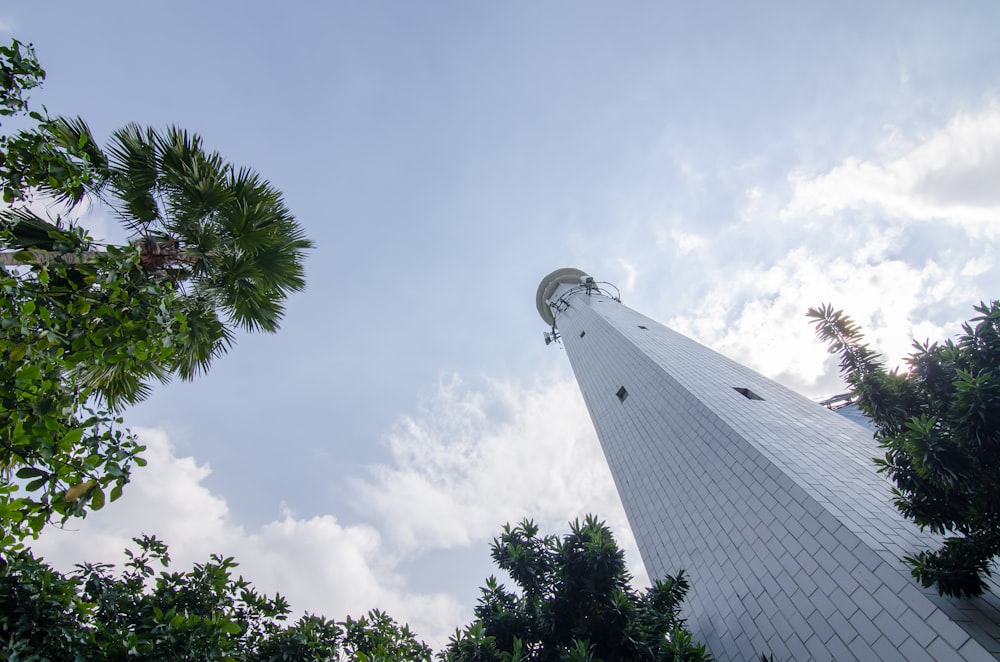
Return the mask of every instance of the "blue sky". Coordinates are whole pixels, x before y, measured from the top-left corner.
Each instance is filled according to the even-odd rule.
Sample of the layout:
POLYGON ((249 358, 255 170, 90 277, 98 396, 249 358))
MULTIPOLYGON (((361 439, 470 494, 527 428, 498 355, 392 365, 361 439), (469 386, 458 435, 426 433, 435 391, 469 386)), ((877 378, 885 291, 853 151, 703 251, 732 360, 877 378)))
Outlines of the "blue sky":
MULTIPOLYGON (((163 386, 125 417, 150 444, 150 462, 121 500, 71 531, 46 534, 38 548, 59 563, 115 558, 130 536, 144 531, 164 537, 181 563, 218 551, 236 555, 262 589, 286 593, 294 606, 338 618, 380 605, 437 645, 470 617, 477 590, 491 570, 487 543, 504 522, 530 515, 552 530, 590 511, 610 519, 626 543, 635 574, 645 577, 563 351, 544 346, 533 294, 540 278, 557 267, 576 266, 620 286, 625 303, 815 398, 838 391, 837 371, 803 318, 806 307, 829 301, 856 315, 879 348, 897 362, 913 338, 953 335, 978 300, 997 297, 1000 208, 1000 55, 995 36, 1000 7, 990 2, 769 3, 411 2, 324 3, 324 7, 247 2, 105 2, 92 4, 13 2, 0 11, 1 30, 35 45, 49 76, 35 99, 54 113, 83 116, 101 138, 126 122, 189 128, 235 163, 253 166, 274 183, 316 244, 307 264, 308 290, 292 300, 280 334, 245 338, 201 380, 163 386)), ((112 218, 95 208, 83 221, 108 237, 116 236, 112 218)))

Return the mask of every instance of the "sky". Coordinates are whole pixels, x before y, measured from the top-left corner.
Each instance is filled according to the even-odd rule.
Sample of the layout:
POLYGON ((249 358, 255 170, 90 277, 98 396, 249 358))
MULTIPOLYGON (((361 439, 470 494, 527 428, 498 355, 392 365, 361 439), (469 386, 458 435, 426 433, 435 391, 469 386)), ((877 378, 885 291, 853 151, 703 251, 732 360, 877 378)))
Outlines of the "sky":
MULTIPOLYGON (((338 619, 381 607, 439 648, 471 612, 491 565, 488 545, 504 524, 530 516, 548 532, 565 532, 569 520, 594 512, 612 524, 638 584, 648 581, 569 365, 560 346, 545 346, 533 296, 543 275, 571 265, 618 286, 625 304, 817 400, 842 391, 837 369, 805 319, 806 308, 828 302, 851 313, 892 365, 899 365, 913 338, 939 340, 957 334, 977 302, 1000 297, 1000 52, 995 33, 1000 6, 992 2, 547 2, 160 2, 40 3, 20 0, 0 6, 0 36, 33 43, 49 77, 32 99, 54 114, 81 115, 101 141, 126 122, 188 128, 234 163, 253 167, 277 187, 316 246, 307 257, 307 290, 291 299, 278 334, 239 337, 237 346, 196 381, 163 385, 124 417, 148 447, 148 466, 136 471, 123 499, 63 530, 50 530, 33 546, 62 568, 86 561, 119 561, 131 537, 147 532, 167 541, 178 569, 216 553, 236 556, 244 575, 264 591, 285 594, 294 608, 338 619)), ((95 206, 80 221, 102 238, 122 239, 113 216, 95 206)))

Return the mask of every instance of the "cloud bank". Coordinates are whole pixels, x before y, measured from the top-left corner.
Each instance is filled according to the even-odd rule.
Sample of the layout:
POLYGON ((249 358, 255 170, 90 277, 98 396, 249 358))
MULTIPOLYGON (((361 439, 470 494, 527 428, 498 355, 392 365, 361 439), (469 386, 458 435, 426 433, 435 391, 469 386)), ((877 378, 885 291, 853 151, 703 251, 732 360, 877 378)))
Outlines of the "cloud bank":
MULTIPOLYGON (((894 129, 866 155, 845 155, 827 170, 813 171, 803 165, 771 177, 756 169, 725 165, 688 183, 692 189, 713 188, 713 194, 681 211, 675 201, 656 196, 624 209, 613 230, 598 237, 588 246, 577 245, 577 262, 602 278, 627 284, 625 303, 811 397, 819 398, 843 389, 834 360, 816 340, 805 316, 806 309, 828 302, 852 315, 866 331, 869 340, 894 367, 910 351, 912 338, 938 340, 956 334, 978 301, 997 297, 996 283, 1000 281, 997 246, 1000 235, 1000 178, 1000 105, 994 103, 979 111, 959 113, 944 125, 915 137, 894 129)), ((698 168, 674 164, 679 177, 698 168)))
MULTIPOLYGON (((406 584, 399 564, 450 549, 475 547, 485 559, 488 540, 498 534, 503 523, 531 517, 546 531, 565 531, 567 521, 591 512, 604 517, 618 534, 639 584, 648 581, 576 384, 570 381, 551 381, 524 388, 516 383, 489 381, 477 390, 453 376, 426 395, 418 412, 401 420, 383 439, 391 453, 391 463, 370 467, 370 476, 354 480, 355 508, 364 523, 347 525, 332 513, 303 519, 286 509, 280 518, 250 530, 231 518, 226 497, 212 492, 204 483, 211 471, 192 457, 181 457, 162 429, 136 430, 147 448, 148 466, 137 469, 123 499, 64 530, 47 530, 32 547, 63 570, 81 561, 117 561, 133 536, 150 533, 169 543, 175 569, 187 568, 214 553, 236 556, 242 574, 267 593, 281 592, 296 610, 322 614, 338 619, 379 607, 410 626, 436 648, 443 646, 454 629, 471 619, 471 606, 442 591, 418 591, 406 584)), ((485 573, 474 580, 479 587, 485 573)))
POLYGON ((940 221, 957 226, 974 236, 995 239, 1000 235, 1000 127, 1000 107, 995 104, 983 112, 958 114, 944 127, 916 142, 905 142, 895 135, 885 144, 883 160, 847 159, 827 173, 812 178, 795 172, 790 177, 794 193, 782 214, 786 219, 813 215, 830 216, 846 210, 859 209, 877 210, 893 218, 914 221, 940 221))
POLYGON ((385 548, 378 530, 369 525, 343 525, 333 514, 301 519, 290 513, 251 531, 231 520, 226 499, 202 485, 211 470, 191 457, 180 457, 162 429, 136 430, 147 447, 148 466, 137 470, 122 499, 81 521, 69 523, 74 530, 47 529, 31 547, 64 571, 82 561, 123 561, 122 550, 140 533, 154 534, 169 544, 174 570, 189 569, 192 563, 203 562, 213 553, 234 556, 240 564, 239 572, 267 594, 279 592, 288 598, 294 610, 316 613, 339 619, 349 614, 357 616, 376 606, 411 624, 420 635, 439 644, 466 614, 455 599, 443 593, 417 593, 408 591, 395 568, 394 554, 385 548))

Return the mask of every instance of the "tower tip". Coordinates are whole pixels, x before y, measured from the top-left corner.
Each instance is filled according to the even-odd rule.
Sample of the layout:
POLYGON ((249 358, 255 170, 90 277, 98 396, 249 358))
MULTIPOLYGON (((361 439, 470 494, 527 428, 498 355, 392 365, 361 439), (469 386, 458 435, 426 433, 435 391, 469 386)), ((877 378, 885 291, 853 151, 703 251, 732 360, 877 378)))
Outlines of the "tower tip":
POLYGON ((577 268, 568 267, 555 270, 542 279, 536 293, 536 307, 540 316, 549 327, 554 326, 555 322, 552 311, 547 302, 560 284, 570 284, 579 285, 582 278, 588 278, 589 274, 577 268))

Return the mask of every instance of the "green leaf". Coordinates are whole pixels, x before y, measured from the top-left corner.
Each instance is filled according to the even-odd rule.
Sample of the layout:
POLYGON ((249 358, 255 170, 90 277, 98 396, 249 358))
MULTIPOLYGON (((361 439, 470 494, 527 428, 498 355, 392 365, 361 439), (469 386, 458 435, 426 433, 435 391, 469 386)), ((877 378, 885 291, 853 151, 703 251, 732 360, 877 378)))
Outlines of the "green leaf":
POLYGON ((103 508, 105 504, 105 495, 103 491, 100 487, 95 487, 91 493, 89 503, 90 509, 96 511, 103 508))
POLYGON ((243 631, 243 627, 238 623, 231 621, 227 621, 223 623, 221 628, 224 633, 232 635, 238 635, 243 631))
POLYGON ((40 379, 41 373, 39 366, 35 364, 23 365, 18 371, 17 369, 16 377, 18 381, 27 383, 28 382, 32 382, 40 379))
POLYGON ((60 442, 60 446, 67 449, 71 448, 77 444, 82 438, 85 431, 83 427, 70 429, 63 437, 60 442))

